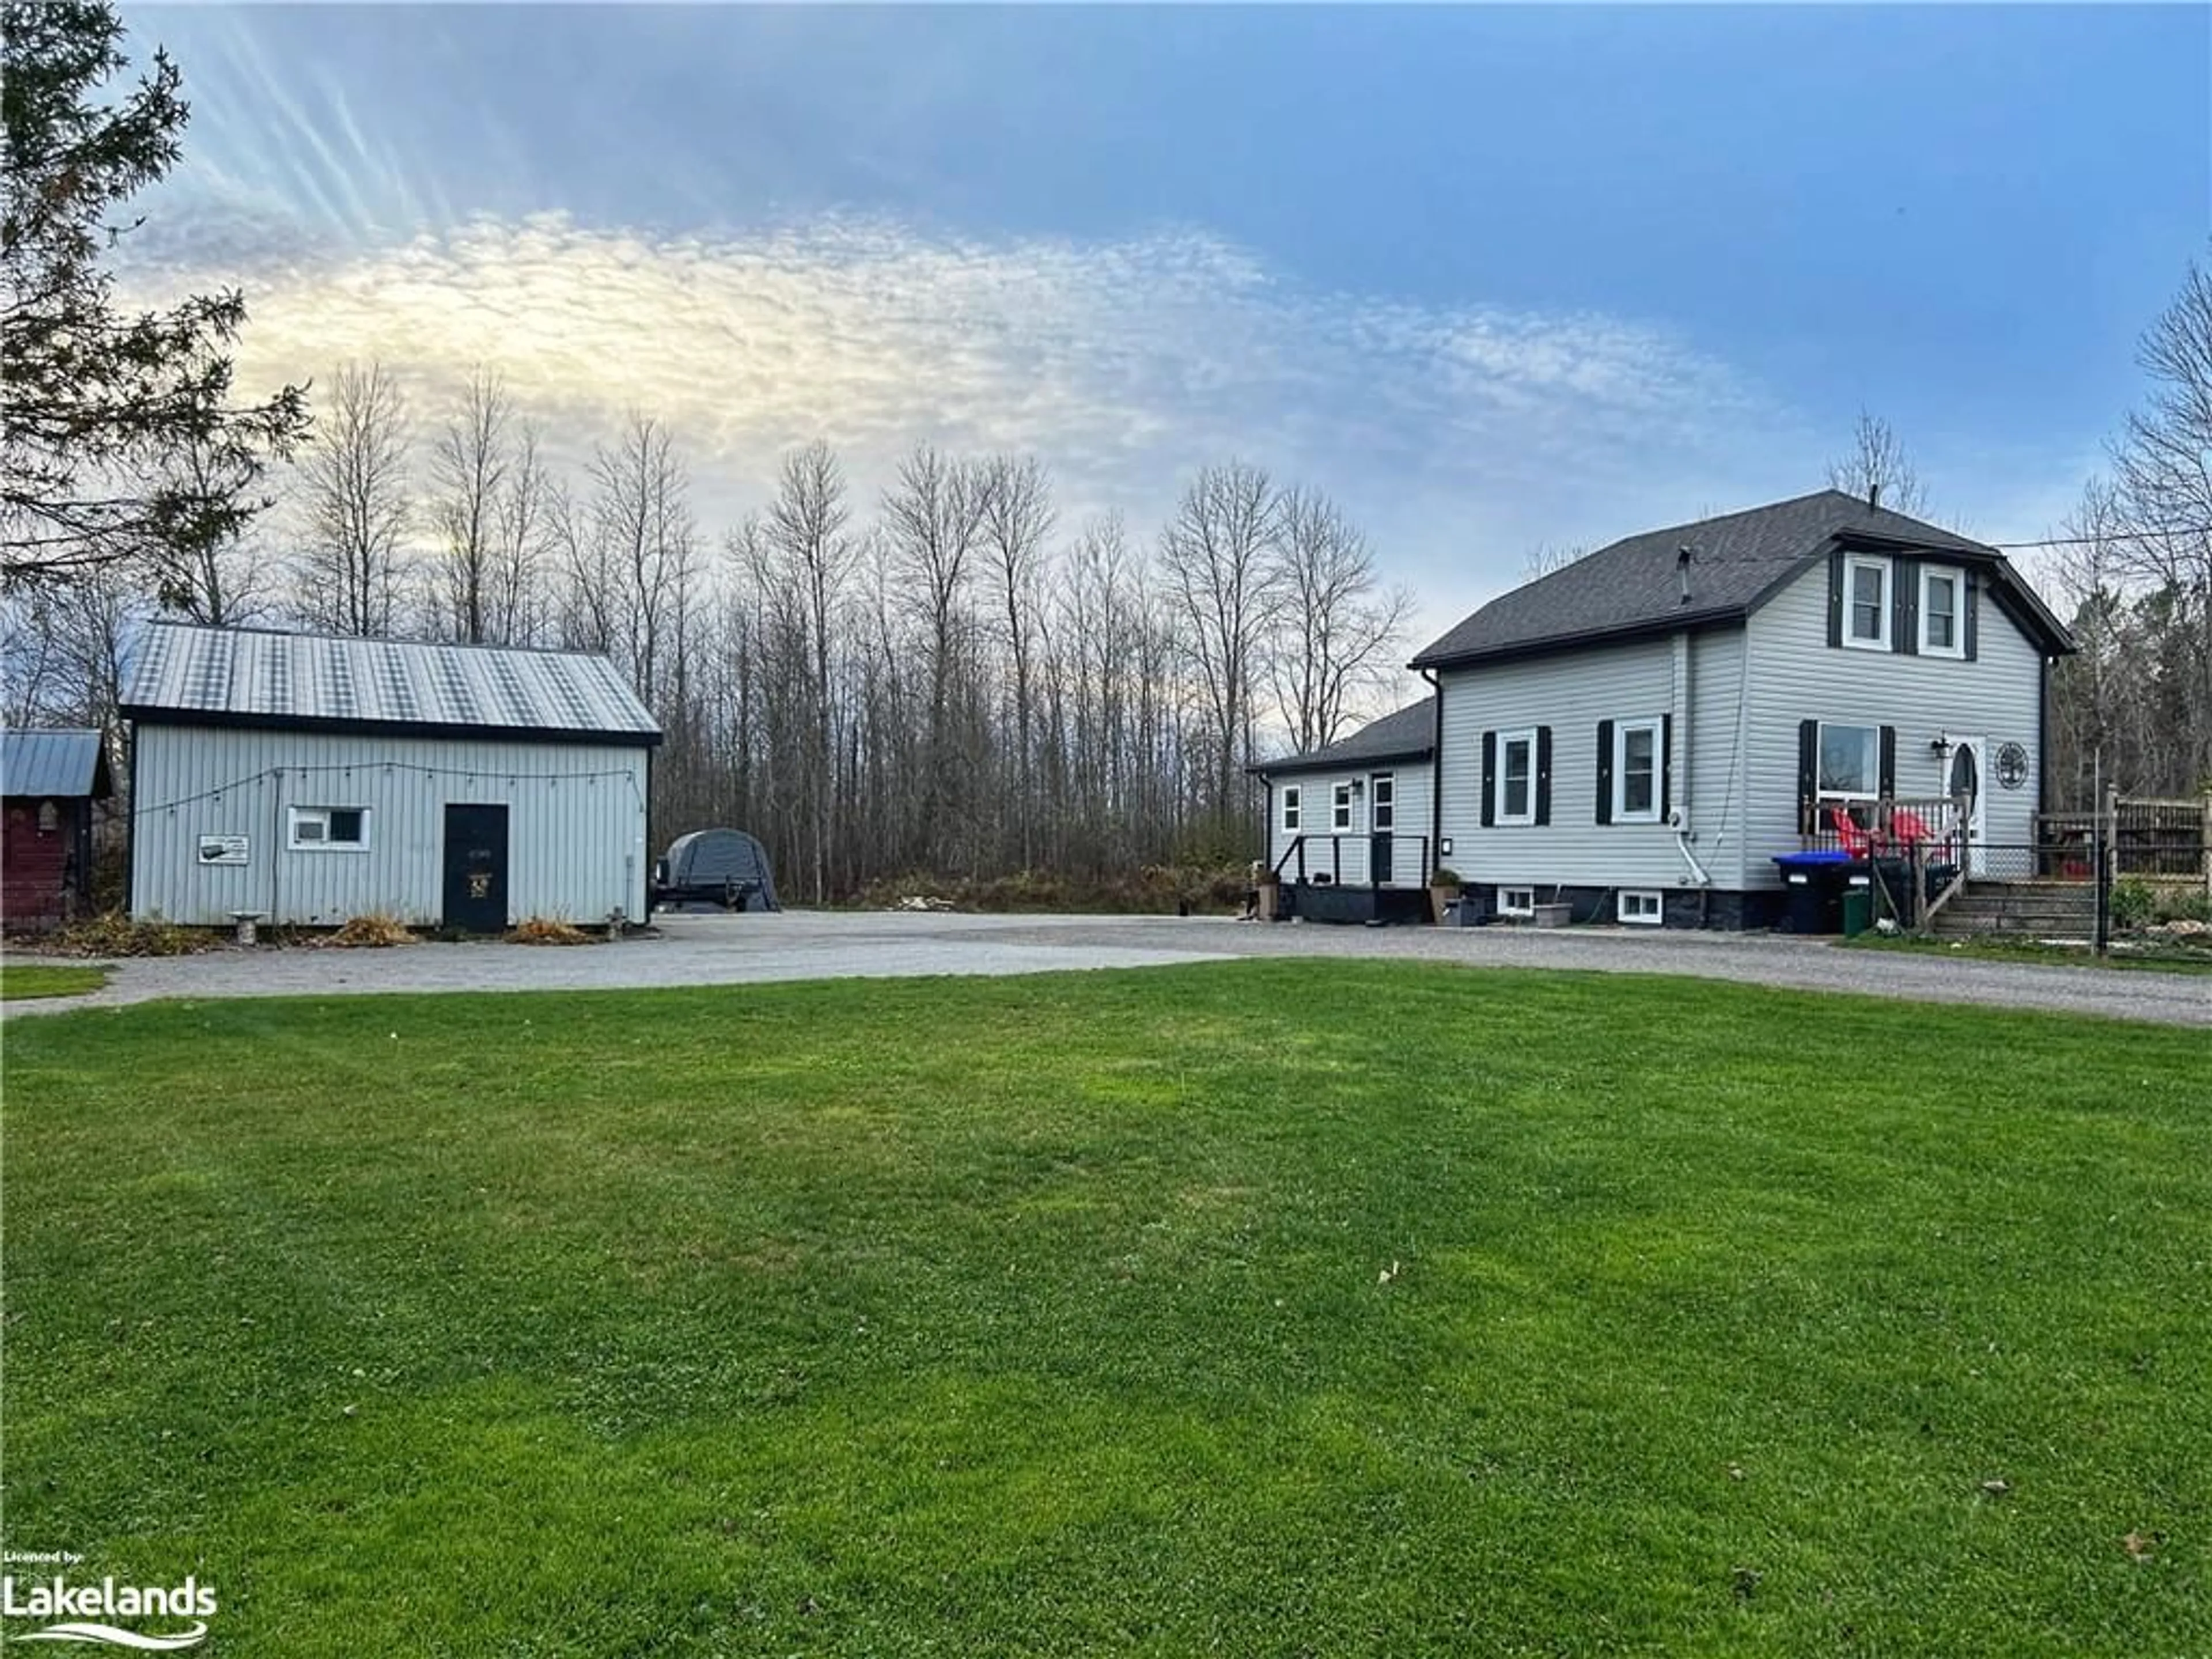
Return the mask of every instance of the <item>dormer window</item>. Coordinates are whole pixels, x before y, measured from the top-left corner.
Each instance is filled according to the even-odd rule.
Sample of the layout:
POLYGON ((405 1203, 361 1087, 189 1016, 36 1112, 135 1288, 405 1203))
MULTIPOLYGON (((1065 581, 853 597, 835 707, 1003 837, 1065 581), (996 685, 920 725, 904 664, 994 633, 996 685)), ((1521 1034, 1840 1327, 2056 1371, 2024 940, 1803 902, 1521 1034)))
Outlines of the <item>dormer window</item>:
POLYGON ((1892 566, 1887 558, 1856 556, 1848 561, 1845 570, 1845 614, 1844 643, 1856 648, 1886 651, 1891 648, 1890 620, 1892 608, 1890 587, 1892 566))
POLYGON ((1958 657, 1963 655, 1962 623, 1964 574, 1955 568, 1929 565, 1921 567, 1918 615, 1920 619, 1919 653, 1923 655, 1958 657))

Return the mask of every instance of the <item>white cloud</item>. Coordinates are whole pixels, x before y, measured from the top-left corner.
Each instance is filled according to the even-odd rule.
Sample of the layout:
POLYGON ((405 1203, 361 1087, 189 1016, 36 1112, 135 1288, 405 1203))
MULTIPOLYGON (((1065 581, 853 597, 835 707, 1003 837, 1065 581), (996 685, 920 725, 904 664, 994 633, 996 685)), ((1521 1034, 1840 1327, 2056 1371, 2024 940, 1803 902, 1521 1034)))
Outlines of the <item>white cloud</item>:
POLYGON ((1535 543, 1596 539, 1816 482, 1800 458, 1777 489, 1778 458, 1802 447, 1785 415, 1741 376, 1662 329, 1611 317, 1428 307, 1304 289, 1238 249, 1196 231, 1111 242, 935 237, 885 221, 832 219, 744 236, 665 236, 585 227, 562 216, 477 221, 350 253, 286 222, 274 200, 218 191, 162 242, 139 248, 131 285, 146 297, 242 280, 252 313, 239 353, 242 388, 328 374, 341 361, 380 357, 400 373, 425 414, 451 399, 478 362, 495 368, 571 456, 638 409, 667 421, 687 449, 703 520, 717 527, 760 501, 783 449, 820 435, 839 448, 866 503, 912 443, 1036 451, 1055 471, 1066 521, 1110 504, 1146 526, 1197 465, 1236 454, 1332 490, 1369 531, 1391 574, 1414 584, 1438 628, 1509 580, 1535 543))

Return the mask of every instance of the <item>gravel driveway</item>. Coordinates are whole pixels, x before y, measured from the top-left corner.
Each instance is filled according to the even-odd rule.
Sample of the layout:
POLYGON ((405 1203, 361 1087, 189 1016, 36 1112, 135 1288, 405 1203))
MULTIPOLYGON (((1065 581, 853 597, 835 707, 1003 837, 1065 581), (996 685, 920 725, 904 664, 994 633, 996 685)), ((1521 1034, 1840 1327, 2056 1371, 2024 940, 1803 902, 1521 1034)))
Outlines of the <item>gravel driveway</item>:
POLYGON ((390 950, 229 950, 194 957, 122 962, 107 988, 89 996, 10 1005, 9 1016, 156 999, 413 991, 655 988, 829 977, 988 974, 1162 965, 1264 955, 1400 958, 1460 964, 1675 974, 1771 985, 2212 1026, 2212 976, 2046 966, 1898 952, 1841 950, 1826 942, 1766 935, 1634 932, 1622 929, 1375 928, 1158 917, 1014 917, 894 913, 787 912, 769 915, 661 917, 661 936, 592 947, 531 948, 496 944, 424 944, 390 950))

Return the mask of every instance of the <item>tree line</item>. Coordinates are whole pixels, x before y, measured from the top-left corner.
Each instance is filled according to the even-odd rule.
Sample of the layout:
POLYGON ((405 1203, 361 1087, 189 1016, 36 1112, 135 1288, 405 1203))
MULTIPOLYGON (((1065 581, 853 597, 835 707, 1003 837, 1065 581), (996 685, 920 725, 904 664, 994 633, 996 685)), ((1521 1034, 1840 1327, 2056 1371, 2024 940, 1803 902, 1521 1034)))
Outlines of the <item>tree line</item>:
POLYGON ((682 445, 662 421, 634 415, 571 476, 547 461, 544 436, 495 374, 478 372, 453 406, 418 420, 408 387, 384 364, 338 370, 295 462, 265 475, 272 504, 256 529, 174 556, 121 557, 16 587, 3 600, 9 715, 112 723, 135 630, 159 615, 220 626, 278 624, 347 635, 589 650, 611 658, 665 728, 650 802, 655 842, 710 823, 740 824, 763 837, 792 890, 817 900, 909 872, 982 878, 1029 868, 1099 878, 1156 863, 1225 862, 1249 855, 1254 807, 1245 766, 1283 741, 1319 747, 1370 712, 1397 669, 1409 597, 1383 586, 1365 537, 1325 494, 1235 459, 1200 469, 1164 524, 1140 536, 1110 512, 1065 526, 1043 462, 1025 453, 956 454, 917 443, 872 500, 858 495, 834 448, 815 441, 781 457, 765 508, 718 532, 701 521, 682 445))

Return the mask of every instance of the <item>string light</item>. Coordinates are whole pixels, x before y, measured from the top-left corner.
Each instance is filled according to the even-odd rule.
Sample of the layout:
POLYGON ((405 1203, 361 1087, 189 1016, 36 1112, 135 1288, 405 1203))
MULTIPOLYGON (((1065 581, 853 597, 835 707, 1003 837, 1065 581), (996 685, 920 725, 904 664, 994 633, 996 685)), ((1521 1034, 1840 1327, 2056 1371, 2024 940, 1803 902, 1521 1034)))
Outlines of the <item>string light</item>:
MULTIPOLYGON (((133 817, 141 817, 204 802, 216 803, 224 793, 284 781, 288 774, 295 774, 302 785, 317 774, 343 773, 350 776, 353 766, 332 763, 323 766, 279 766, 256 772, 173 799, 133 807, 133 817)), ((641 800, 642 795, 634 768, 611 768, 589 771, 514 775, 507 780, 509 786, 543 779, 554 786, 561 780, 595 781, 599 778, 626 780, 641 800)), ((441 777, 462 778, 473 786, 482 775, 454 769, 423 766, 407 769, 419 769, 427 782, 441 777)))

